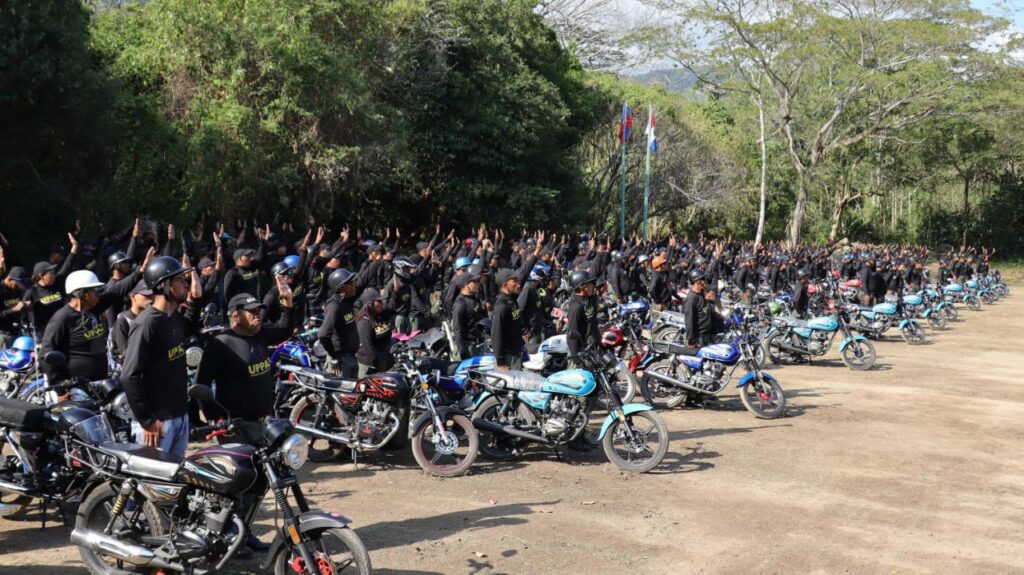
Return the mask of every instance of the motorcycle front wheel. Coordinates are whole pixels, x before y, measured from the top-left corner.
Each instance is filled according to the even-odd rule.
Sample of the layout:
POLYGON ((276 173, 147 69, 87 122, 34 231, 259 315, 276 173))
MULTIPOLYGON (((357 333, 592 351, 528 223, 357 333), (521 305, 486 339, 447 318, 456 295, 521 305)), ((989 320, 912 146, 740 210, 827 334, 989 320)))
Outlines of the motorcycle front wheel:
POLYGON ((842 351, 841 355, 844 363, 851 369, 858 371, 865 371, 870 369, 874 366, 876 358, 876 353, 873 345, 870 341, 854 339, 842 351))
POLYGON ((928 324, 934 328, 942 330, 947 327, 947 322, 946 318, 943 314, 934 312, 928 315, 928 324))
MULTIPOLYGON (((82 503, 77 514, 75 524, 76 529, 88 529, 102 533, 111 519, 113 506, 119 492, 108 482, 94 489, 82 503)), ((126 510, 115 520, 111 534, 129 533, 131 537, 130 543, 135 544, 145 536, 162 536, 166 530, 165 522, 159 512, 151 502, 138 497, 131 502, 142 506, 138 521, 134 524, 129 524, 129 519, 132 513, 126 510)), ((139 573, 139 569, 120 560, 80 547, 79 551, 84 564, 92 575, 126 575, 139 573)))
POLYGON ((663 459, 667 452, 669 440, 667 428, 659 416, 653 411, 642 411, 625 416, 625 422, 621 419, 615 419, 607 430, 602 440, 602 447, 609 460, 622 470, 632 473, 645 473, 656 467, 663 459), (627 430, 627 425, 633 436, 627 430))
POLYGON ((479 450, 479 438, 475 428, 467 417, 462 415, 450 415, 441 421, 446 427, 439 432, 432 420, 428 420, 415 429, 412 441, 412 451, 415 459, 422 469, 435 476, 442 477, 453 477, 462 475, 468 471, 475 460, 479 450))
POLYGON ((900 331, 903 338, 908 344, 917 345, 924 343, 926 339, 925 331, 915 323, 907 323, 900 331))
MULTIPOLYGON (((373 571, 367 549, 356 533, 347 528, 331 528, 306 534, 306 547, 311 553, 317 564, 311 571, 318 573, 330 573, 336 575, 371 575, 373 571)), ((292 575, 296 573, 295 566, 300 566, 305 573, 305 567, 302 563, 301 554, 290 545, 288 550, 277 554, 274 564, 274 575, 292 575)))
POLYGON ((956 321, 958 318, 958 312, 954 305, 947 303, 947 305, 942 308, 944 314, 949 321, 956 321))
POLYGON ((982 306, 980 300, 975 296, 970 296, 965 302, 969 309, 973 311, 981 311, 982 306))
POLYGON ((759 376, 740 389, 740 395, 743 405, 756 416, 763 419, 773 419, 782 416, 785 412, 785 397, 781 387, 776 381, 768 381, 759 376))

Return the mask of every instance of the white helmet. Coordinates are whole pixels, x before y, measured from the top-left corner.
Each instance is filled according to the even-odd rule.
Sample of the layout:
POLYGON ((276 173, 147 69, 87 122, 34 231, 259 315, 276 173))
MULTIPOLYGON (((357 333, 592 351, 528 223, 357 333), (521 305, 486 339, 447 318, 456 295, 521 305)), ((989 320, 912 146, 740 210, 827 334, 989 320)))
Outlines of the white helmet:
POLYGON ((86 270, 80 270, 71 273, 67 278, 65 284, 65 293, 72 297, 78 290, 97 288, 102 287, 104 284, 98 280, 97 276, 93 272, 86 270))

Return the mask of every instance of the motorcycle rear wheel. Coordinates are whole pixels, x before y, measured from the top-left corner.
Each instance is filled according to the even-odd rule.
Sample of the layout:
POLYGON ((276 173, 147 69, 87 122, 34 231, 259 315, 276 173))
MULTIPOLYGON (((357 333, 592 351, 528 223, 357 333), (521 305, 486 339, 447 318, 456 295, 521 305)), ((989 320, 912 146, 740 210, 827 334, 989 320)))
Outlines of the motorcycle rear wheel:
MULTIPOLYGON (((519 456, 526 444, 525 440, 498 433, 477 429, 479 445, 479 452, 487 459, 493 461, 507 461, 519 456)), ((497 398, 492 396, 484 400, 476 409, 473 414, 473 420, 478 418, 503 425, 515 425, 515 421, 499 415, 499 409, 502 404, 497 398)))
POLYGON ((433 421, 429 420, 415 430, 412 442, 412 452, 419 466, 432 475, 440 477, 455 477, 465 474, 473 464, 479 451, 479 436, 468 417, 461 415, 450 415, 441 421, 446 426, 444 438, 438 437, 433 421), (447 440, 456 442, 454 447, 443 447, 435 442, 435 437, 441 442, 447 440), (443 463, 451 460, 450 464, 443 463))
POLYGON ((919 327, 916 323, 909 323, 900 330, 903 338, 908 344, 915 345, 919 345, 924 343, 926 339, 926 335, 923 329, 919 327))
MULTIPOLYGON (((103 532, 111 517, 112 507, 119 493, 108 481, 95 489, 88 495, 81 505, 76 516, 75 527, 103 532)), ((131 513, 125 510, 114 524, 113 533, 131 528, 137 534, 157 536, 163 535, 166 530, 166 524, 160 513, 152 503, 137 496, 133 503, 142 506, 139 524, 130 527, 126 522, 131 513)), ((143 569, 132 569, 132 565, 125 565, 117 560, 83 548, 79 548, 83 563, 92 575, 129 575, 138 573, 143 569)))
POLYGON ((624 416, 636 437, 636 446, 629 437, 620 419, 613 420, 602 439, 603 450, 610 461, 624 471, 632 473, 646 473, 660 464, 667 452, 669 440, 667 428, 659 416, 653 411, 643 411, 624 416), (649 446, 653 440, 656 444, 652 450, 649 446), (642 456, 649 453, 648 457, 642 456))
MULTIPOLYGON (((31 497, 14 493, 0 491, 0 518, 7 519, 17 519, 24 515, 32 501, 31 497)), ((14 457, 13 451, 10 445, 5 441, 0 446, 0 462, 5 462, 14 457)), ((13 465, 20 465, 16 461, 13 465)))
POLYGON ((982 306, 980 300, 975 296, 970 296, 965 302, 969 309, 973 311, 981 311, 982 306))
MULTIPOLYGON (((314 437, 307 436, 309 443, 308 457, 311 461, 318 462, 328 461, 340 455, 345 448, 342 444, 314 437)), ((317 402, 308 395, 297 401, 288 419, 294 424, 302 423, 311 427, 314 427, 317 402)), ((335 406, 335 416, 340 424, 345 421, 344 416, 339 408, 335 406)))
MULTIPOLYGON (((319 573, 331 573, 337 575, 371 575, 373 571, 367 549, 356 533, 347 528, 331 528, 316 532, 304 534, 307 539, 306 546, 319 564, 313 570, 319 573), (337 547, 341 548, 337 554, 332 550, 337 547)), ((277 554, 274 563, 274 575, 294 575, 293 562, 301 562, 300 555, 289 545, 287 552, 283 551, 277 554)))
POLYGON ((774 364, 785 364, 792 363, 795 359, 793 354, 788 351, 781 348, 779 344, 784 336, 782 332, 777 331, 768 336, 764 341, 763 346, 767 360, 774 364))
POLYGON ((947 320, 944 314, 934 312, 928 315, 928 324, 934 328, 942 330, 946 329, 947 325, 947 320))
POLYGON ((785 397, 781 386, 775 381, 770 381, 757 377, 746 385, 740 388, 740 395, 743 405, 756 416, 763 419, 775 419, 785 414, 785 397))
POLYGON ((654 362, 648 366, 639 384, 641 393, 647 403, 657 409, 667 409, 676 407, 685 401, 687 396, 687 390, 664 383, 651 377, 650 373, 654 371, 675 379, 685 381, 689 376, 686 367, 678 364, 673 365, 672 360, 663 359, 654 362))

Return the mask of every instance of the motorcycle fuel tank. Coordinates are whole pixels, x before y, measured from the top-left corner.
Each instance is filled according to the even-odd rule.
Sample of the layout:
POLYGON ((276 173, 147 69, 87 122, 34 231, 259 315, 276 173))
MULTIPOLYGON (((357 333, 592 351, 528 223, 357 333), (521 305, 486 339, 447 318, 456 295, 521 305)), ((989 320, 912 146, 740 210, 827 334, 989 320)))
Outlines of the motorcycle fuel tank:
POLYGON ((738 349, 731 344, 714 344, 705 346, 698 350, 697 355, 699 358, 719 361, 728 364, 735 363, 740 358, 740 353, 738 349))
POLYGON ((239 444, 225 444, 200 450, 187 457, 183 463, 179 475, 181 481, 207 490, 226 495, 237 495, 252 487, 258 476, 254 460, 255 446, 239 444))
POLYGON ((397 373, 381 373, 368 376, 359 381, 355 390, 365 396, 393 403, 401 401, 408 397, 409 386, 404 375, 397 373))
POLYGON ((891 315, 896 313, 896 304, 886 302, 875 305, 871 310, 876 314, 891 315))
POLYGON ((922 305, 922 299, 921 295, 917 294, 909 294, 903 297, 903 302, 908 305, 922 305))
POLYGON ((577 369, 571 369, 558 372, 548 377, 545 381, 542 387, 542 391, 550 393, 556 393, 572 395, 586 395, 592 392, 596 387, 596 381, 591 373, 585 370, 577 369))
POLYGON ((833 331, 838 328, 838 321, 833 316, 821 316, 808 320, 807 327, 814 330, 827 331, 833 331))

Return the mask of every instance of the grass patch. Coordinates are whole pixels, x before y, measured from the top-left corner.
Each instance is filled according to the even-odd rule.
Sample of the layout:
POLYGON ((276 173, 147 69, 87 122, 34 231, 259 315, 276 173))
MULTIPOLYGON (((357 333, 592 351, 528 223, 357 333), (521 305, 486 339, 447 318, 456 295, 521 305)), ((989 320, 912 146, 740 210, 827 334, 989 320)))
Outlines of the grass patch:
POLYGON ((999 270, 1002 275, 1003 281, 1009 285, 1019 285, 1024 284, 1024 259, 997 261, 990 265, 993 270, 999 270))

